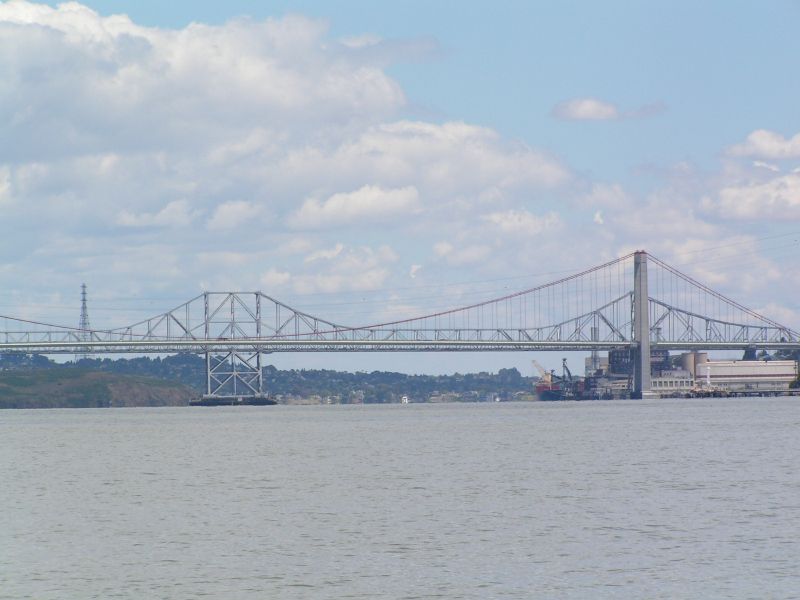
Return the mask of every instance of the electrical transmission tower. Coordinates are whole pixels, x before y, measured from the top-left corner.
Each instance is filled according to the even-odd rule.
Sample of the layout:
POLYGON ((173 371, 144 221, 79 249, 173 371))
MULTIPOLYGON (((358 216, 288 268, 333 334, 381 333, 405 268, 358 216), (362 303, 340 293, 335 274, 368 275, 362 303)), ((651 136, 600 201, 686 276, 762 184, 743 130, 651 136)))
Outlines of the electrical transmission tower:
MULTIPOLYGON (((79 326, 79 333, 81 341, 91 341, 90 325, 87 303, 87 287, 85 283, 82 283, 81 288, 81 312, 79 326)), ((89 353, 85 353, 78 356, 78 358, 89 358, 89 353)))

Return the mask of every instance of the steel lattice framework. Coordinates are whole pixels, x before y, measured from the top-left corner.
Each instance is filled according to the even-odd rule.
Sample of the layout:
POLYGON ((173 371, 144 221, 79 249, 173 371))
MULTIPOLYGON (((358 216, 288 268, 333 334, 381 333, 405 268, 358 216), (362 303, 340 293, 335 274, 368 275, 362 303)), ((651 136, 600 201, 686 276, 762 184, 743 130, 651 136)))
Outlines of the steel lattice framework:
POLYGON ((714 291, 654 257, 640 251, 531 289, 450 310, 363 326, 347 326, 297 310, 261 292, 207 292, 157 316, 121 328, 91 329, 51 325, 5 316, 6 330, 0 332, 0 352, 95 354, 102 353, 203 353, 207 355, 208 393, 262 394, 261 354, 266 352, 309 351, 448 351, 607 350, 615 348, 637 348, 648 342, 651 348, 684 349, 800 348, 800 334, 714 291), (647 297, 646 309, 637 309, 637 294, 647 297), (640 321, 650 336, 637 335, 637 313, 640 321), (637 279, 636 268, 642 270, 642 279, 637 279))

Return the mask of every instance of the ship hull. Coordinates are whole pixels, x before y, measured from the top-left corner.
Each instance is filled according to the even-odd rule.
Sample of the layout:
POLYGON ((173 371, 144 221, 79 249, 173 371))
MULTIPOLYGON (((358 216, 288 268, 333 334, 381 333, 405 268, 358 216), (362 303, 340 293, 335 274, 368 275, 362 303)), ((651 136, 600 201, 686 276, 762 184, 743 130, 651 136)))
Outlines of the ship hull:
POLYGON ((536 390, 536 396, 539 401, 558 401, 564 399, 564 394, 563 390, 557 389, 549 389, 545 390, 536 390))

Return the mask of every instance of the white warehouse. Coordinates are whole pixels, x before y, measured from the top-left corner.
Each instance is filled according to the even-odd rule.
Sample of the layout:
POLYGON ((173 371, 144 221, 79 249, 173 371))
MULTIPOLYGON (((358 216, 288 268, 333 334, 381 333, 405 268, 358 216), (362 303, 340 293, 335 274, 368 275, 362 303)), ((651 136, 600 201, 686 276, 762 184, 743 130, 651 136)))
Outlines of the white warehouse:
POLYGON ((682 354, 682 366, 693 377, 696 387, 707 387, 739 392, 774 392, 788 389, 791 383, 798 379, 798 362, 791 360, 752 361, 738 360, 709 360, 707 353, 694 353, 682 354))

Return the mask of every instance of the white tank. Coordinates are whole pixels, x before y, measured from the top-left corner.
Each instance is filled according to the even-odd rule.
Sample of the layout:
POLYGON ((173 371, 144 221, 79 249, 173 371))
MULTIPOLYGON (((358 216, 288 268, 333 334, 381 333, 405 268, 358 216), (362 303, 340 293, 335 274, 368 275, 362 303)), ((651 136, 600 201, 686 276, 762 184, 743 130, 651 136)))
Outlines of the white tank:
POLYGON ((695 378, 701 375, 705 375, 705 371, 701 369, 698 374, 698 366, 708 362, 708 354, 704 352, 689 352, 681 355, 681 362, 682 368, 690 373, 693 378, 695 378))

